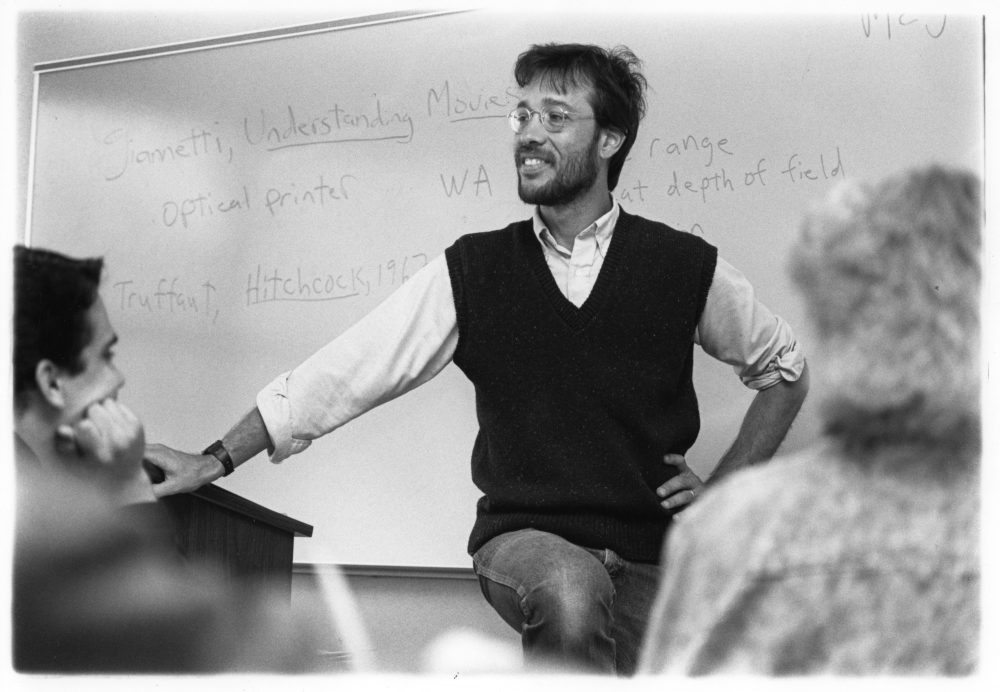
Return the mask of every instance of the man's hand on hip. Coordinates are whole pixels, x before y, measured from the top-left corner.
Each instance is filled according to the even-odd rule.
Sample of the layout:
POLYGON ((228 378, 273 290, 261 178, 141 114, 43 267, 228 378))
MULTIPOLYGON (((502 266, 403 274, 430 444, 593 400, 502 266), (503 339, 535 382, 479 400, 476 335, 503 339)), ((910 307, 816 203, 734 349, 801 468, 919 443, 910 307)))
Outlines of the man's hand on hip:
POLYGON ((657 490, 657 494, 662 498, 661 505, 665 510, 675 510, 686 507, 700 495, 704 487, 702 480, 689 468, 683 455, 675 454, 664 455, 664 463, 674 466, 678 469, 678 474, 662 485, 657 490))

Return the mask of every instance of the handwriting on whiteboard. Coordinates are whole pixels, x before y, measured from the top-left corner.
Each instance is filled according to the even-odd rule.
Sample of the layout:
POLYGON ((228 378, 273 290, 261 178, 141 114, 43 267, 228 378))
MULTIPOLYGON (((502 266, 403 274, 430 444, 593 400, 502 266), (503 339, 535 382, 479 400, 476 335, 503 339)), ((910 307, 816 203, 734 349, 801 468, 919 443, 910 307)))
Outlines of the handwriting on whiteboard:
POLYGON ((203 321, 214 324, 222 311, 251 308, 269 303, 290 302, 325 302, 355 299, 390 291, 407 281, 429 262, 428 253, 414 252, 374 263, 337 267, 307 267, 300 264, 284 266, 257 264, 247 272, 245 285, 241 288, 235 286, 219 285, 217 281, 178 276, 120 278, 110 283, 109 309, 162 321, 164 318, 203 321))
POLYGON ((154 281, 127 279, 116 281, 111 286, 113 299, 109 302, 110 306, 124 312, 143 313, 160 317, 168 315, 207 319, 214 323, 219 314, 219 302, 216 295, 218 289, 210 280, 196 281, 185 280, 177 276, 158 278, 154 281))
POLYGON ((121 127, 112 129, 103 136, 96 166, 105 181, 117 181, 131 168, 148 168, 176 162, 209 158, 232 164, 235 149, 215 129, 193 127, 181 137, 165 142, 137 146, 127 129, 121 127))
POLYGON ((398 257, 373 265, 358 265, 325 271, 309 270, 299 265, 284 267, 258 265, 248 273, 245 294, 245 306, 251 306, 275 302, 316 302, 335 301, 366 296, 382 288, 393 288, 407 281, 414 273, 428 264, 428 256, 424 252, 398 257))
POLYGON ((272 218, 296 209, 300 210, 330 208, 336 203, 350 199, 350 187, 358 179, 351 174, 327 175, 321 173, 306 181, 291 181, 266 187, 263 191, 244 185, 221 191, 196 191, 188 195, 164 201, 161 205, 159 215, 155 222, 161 224, 166 228, 192 228, 217 216, 234 216, 257 209, 262 209, 272 218))
POLYGON ((380 98, 373 94, 373 104, 367 108, 344 109, 338 102, 323 111, 305 113, 288 104, 282 111, 273 113, 263 109, 259 110, 259 118, 243 117, 243 134, 247 143, 253 146, 262 146, 270 152, 292 147, 337 143, 392 140, 402 143, 412 142, 414 132, 413 119, 408 113, 385 108, 380 98))
POLYGON ((441 117, 450 122, 459 122, 482 119, 505 118, 517 103, 519 96, 510 86, 502 92, 482 90, 461 91, 453 88, 449 80, 444 80, 443 84, 428 89, 426 102, 428 117, 441 117))
POLYGON ((944 33, 947 23, 947 15, 936 15, 929 17, 915 15, 891 14, 866 14, 861 17, 862 29, 866 38, 884 38, 890 40, 897 37, 909 36, 926 37, 937 40, 944 33))
MULTIPOLYGON (((775 156, 763 156, 758 152, 746 157, 729 136, 704 136, 686 135, 673 138, 653 137, 641 160, 653 164, 653 170, 644 178, 642 172, 633 172, 626 167, 615 193, 620 201, 641 210, 644 204, 659 200, 690 201, 706 206, 724 196, 744 192, 756 193, 782 186, 801 186, 826 183, 848 177, 844 153, 838 143, 813 151, 787 151, 775 156)), ((705 227, 695 220, 684 224, 679 215, 671 219, 671 225, 678 229, 705 236, 705 227)))

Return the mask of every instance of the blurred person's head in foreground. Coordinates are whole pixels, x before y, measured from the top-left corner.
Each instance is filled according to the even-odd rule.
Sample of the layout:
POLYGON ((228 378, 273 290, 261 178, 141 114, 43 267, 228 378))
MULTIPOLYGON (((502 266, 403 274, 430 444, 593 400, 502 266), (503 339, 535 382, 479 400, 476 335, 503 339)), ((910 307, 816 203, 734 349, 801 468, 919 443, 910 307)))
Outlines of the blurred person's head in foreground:
POLYGON ((819 209, 807 216, 791 259, 791 275, 803 294, 816 331, 818 349, 822 360, 821 415, 826 433, 856 455, 902 444, 951 450, 958 457, 972 458, 979 449, 979 329, 981 184, 975 175, 934 166, 891 177, 876 185, 844 182, 819 209))

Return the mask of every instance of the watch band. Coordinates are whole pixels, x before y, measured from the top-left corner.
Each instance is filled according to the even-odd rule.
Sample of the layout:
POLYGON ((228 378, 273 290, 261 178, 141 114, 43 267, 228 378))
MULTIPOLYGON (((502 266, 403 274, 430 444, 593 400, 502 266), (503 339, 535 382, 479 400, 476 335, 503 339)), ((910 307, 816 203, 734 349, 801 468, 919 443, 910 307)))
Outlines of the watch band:
POLYGON ((225 448, 221 440, 217 440, 207 447, 202 453, 214 456, 222 465, 224 469, 223 476, 227 476, 234 472, 234 464, 228 452, 225 448))

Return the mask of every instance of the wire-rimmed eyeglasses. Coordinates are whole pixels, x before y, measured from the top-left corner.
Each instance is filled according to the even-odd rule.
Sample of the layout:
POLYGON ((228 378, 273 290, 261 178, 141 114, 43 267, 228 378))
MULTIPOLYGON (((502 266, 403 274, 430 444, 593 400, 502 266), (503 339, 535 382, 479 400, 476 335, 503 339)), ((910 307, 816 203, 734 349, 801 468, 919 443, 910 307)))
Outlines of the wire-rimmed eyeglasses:
POLYGON ((507 118, 512 130, 516 133, 521 133, 528 124, 533 116, 537 114, 541 124, 546 131, 553 133, 562 131, 567 124, 574 120, 581 120, 594 119, 594 116, 583 116, 572 114, 564 109, 557 107, 552 108, 544 107, 538 111, 524 107, 518 107, 511 111, 507 118))

